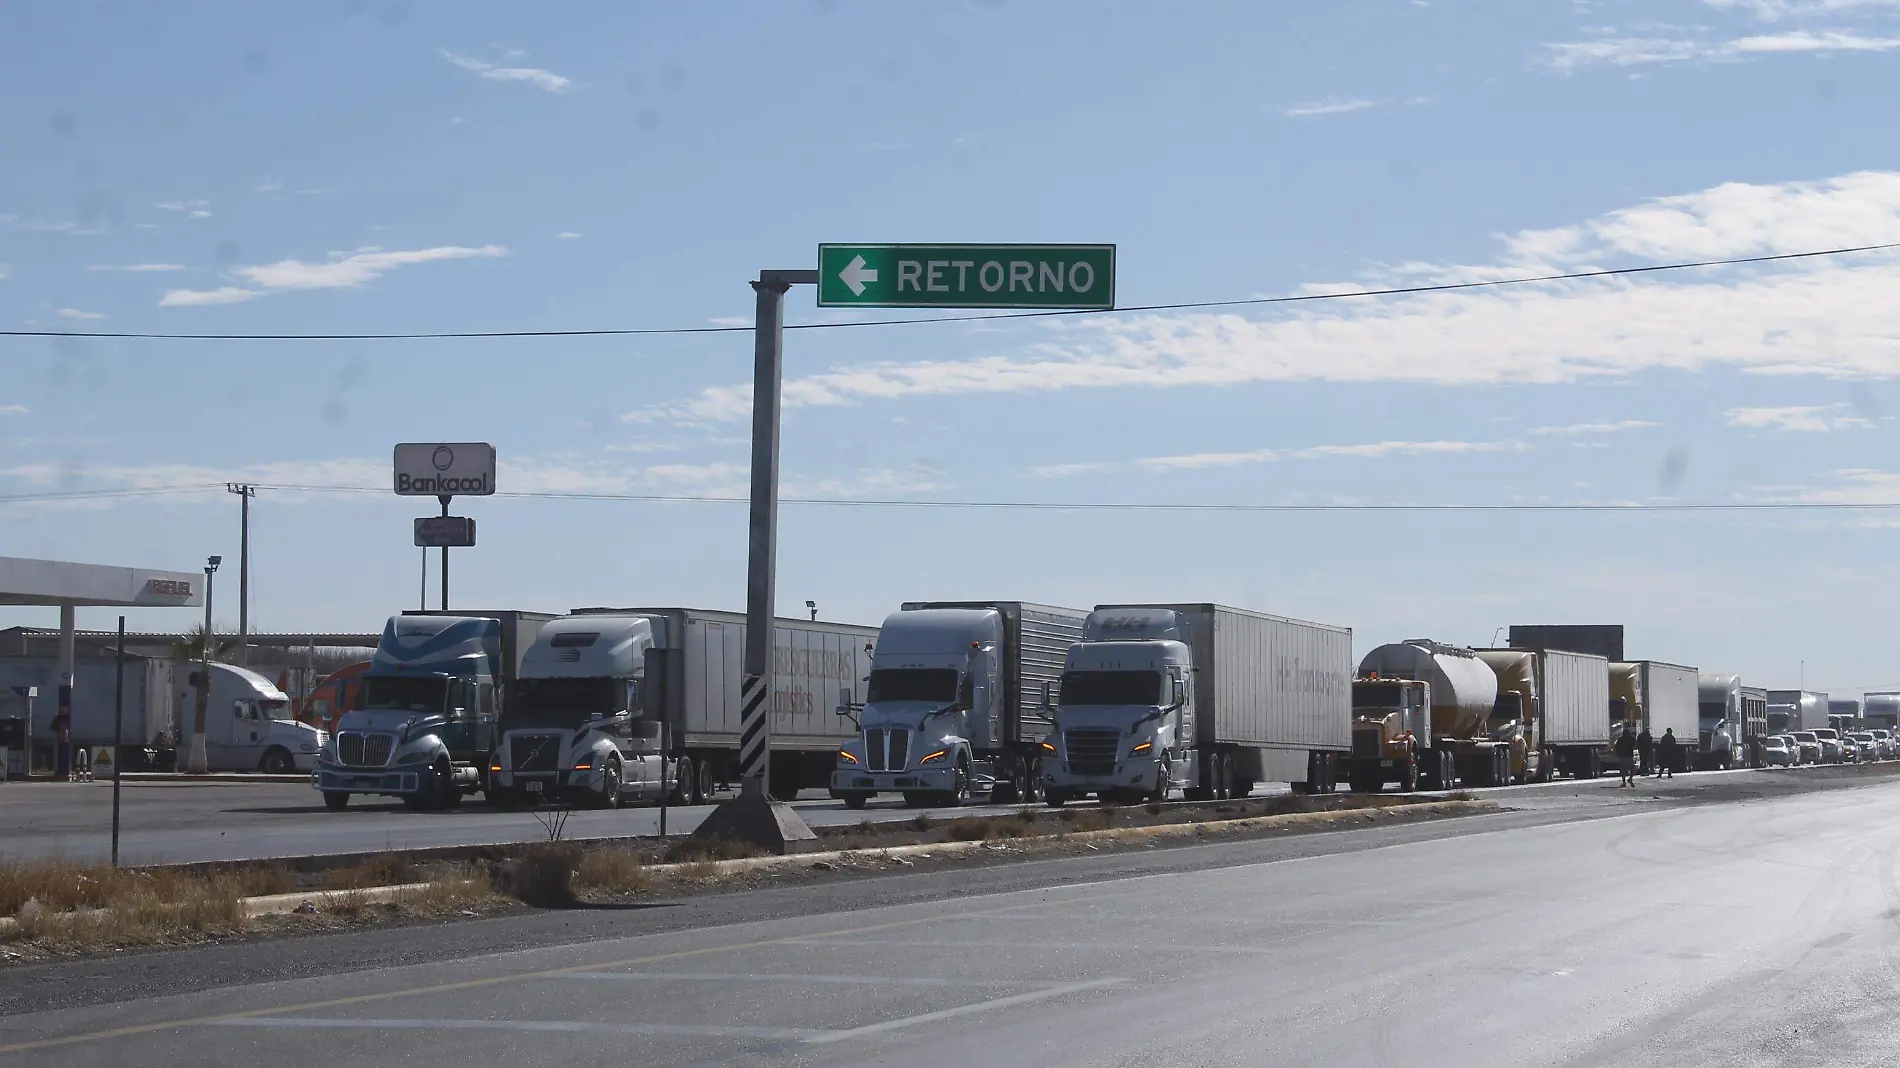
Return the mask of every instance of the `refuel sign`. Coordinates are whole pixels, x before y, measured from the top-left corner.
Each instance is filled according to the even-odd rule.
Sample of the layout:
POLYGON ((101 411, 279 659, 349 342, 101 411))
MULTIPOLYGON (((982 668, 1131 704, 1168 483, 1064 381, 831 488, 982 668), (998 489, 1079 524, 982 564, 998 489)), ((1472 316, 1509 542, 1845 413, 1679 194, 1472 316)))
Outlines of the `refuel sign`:
POLYGON ((401 443, 394 447, 394 490, 397 495, 435 496, 492 495, 495 491, 495 448, 489 443, 401 443))

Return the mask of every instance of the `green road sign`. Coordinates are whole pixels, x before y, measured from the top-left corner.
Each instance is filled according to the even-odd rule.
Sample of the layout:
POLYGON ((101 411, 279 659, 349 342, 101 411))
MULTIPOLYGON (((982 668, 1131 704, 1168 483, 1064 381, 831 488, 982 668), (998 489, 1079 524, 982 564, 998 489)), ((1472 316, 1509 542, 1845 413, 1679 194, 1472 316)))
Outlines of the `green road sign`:
POLYGON ((1115 245, 973 245, 949 244, 868 245, 821 244, 819 252, 818 307, 1109 309, 1114 307, 1115 245))

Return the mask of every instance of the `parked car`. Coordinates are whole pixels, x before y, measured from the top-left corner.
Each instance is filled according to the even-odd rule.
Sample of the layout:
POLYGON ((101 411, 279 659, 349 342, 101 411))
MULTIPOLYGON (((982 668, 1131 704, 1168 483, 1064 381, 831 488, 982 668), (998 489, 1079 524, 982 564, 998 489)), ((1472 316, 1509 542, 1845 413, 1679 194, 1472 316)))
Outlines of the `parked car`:
POLYGON ((1797 731, 1788 736, 1796 744, 1796 764, 1804 765, 1821 763, 1823 750, 1821 741, 1813 731, 1797 731))
POLYGON ((1766 737, 1762 744, 1762 757, 1765 766, 1791 766, 1797 762, 1796 748, 1788 737, 1780 735, 1766 737))
POLYGON ((1857 763, 1864 762, 1872 762, 1879 759, 1877 741, 1871 733, 1866 731, 1847 734, 1846 741, 1852 745, 1852 760, 1857 763))
POLYGON ((1816 728, 1805 733, 1814 735, 1820 744, 1820 763, 1842 763, 1852 758, 1844 742, 1839 731, 1834 728, 1816 728))
POLYGON ((1893 759, 1895 755, 1896 741, 1893 732, 1885 728, 1872 728, 1867 732, 1876 738, 1878 759, 1884 760, 1893 759))

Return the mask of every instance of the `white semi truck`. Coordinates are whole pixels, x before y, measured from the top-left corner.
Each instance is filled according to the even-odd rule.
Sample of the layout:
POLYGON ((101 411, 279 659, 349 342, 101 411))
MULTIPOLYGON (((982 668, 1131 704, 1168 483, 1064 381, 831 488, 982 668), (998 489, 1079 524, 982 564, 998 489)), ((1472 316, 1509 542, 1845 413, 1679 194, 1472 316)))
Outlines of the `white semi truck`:
POLYGON ((1767 713, 1770 733, 1775 734, 1826 728, 1828 724, 1828 694, 1824 692, 1799 690, 1771 690, 1767 694, 1767 713))
POLYGON ((1742 686, 1738 675, 1702 673, 1699 677, 1699 742, 1694 765, 1699 769, 1731 768, 1742 765, 1759 766, 1758 741, 1767 734, 1766 691, 1742 686))
MULTIPOLYGON (((682 803, 700 803, 736 774, 745 617, 737 613, 679 608, 586 608, 547 623, 525 657, 500 722, 501 737, 488 772, 502 803, 559 796, 611 807, 626 799, 657 799, 664 793, 682 803)), ((859 700, 876 628, 779 617, 774 623, 774 697, 770 714, 772 794, 787 801, 804 788, 826 785, 836 753, 852 733, 824 704, 840 692, 852 704, 859 700)))
POLYGON ((1633 681, 1636 703, 1631 720, 1637 730, 1646 727, 1658 744, 1671 729, 1680 747, 1679 759, 1682 765, 1673 770, 1686 770, 1698 758, 1701 690, 1697 668, 1654 661, 1640 660, 1611 664, 1612 671, 1624 670, 1633 681))
POLYGON ((1089 619, 1096 640, 1072 649, 1062 686, 1055 731, 1042 743, 1044 798, 1053 805, 1086 792, 1114 795, 1155 794, 1179 784, 1191 800, 1247 796, 1260 781, 1287 781, 1299 792, 1332 792, 1351 740, 1351 630, 1208 603, 1100 605, 1089 619), (1073 701, 1070 694, 1089 693, 1109 682, 1082 676, 1084 670, 1122 671, 1117 662, 1154 672, 1151 699, 1138 705, 1073 701), (1146 652, 1123 654, 1115 647, 1123 642, 1148 647, 1146 652))
POLYGON ((855 715, 855 734, 838 748, 830 791, 856 809, 880 792, 900 792, 909 805, 958 804, 977 792, 997 801, 1034 800, 1044 754, 1040 744, 1053 723, 1043 695, 1059 680, 1068 648, 1081 637, 1085 611, 1014 601, 907 602, 879 628, 863 705, 841 699, 837 710, 845 719, 855 715))

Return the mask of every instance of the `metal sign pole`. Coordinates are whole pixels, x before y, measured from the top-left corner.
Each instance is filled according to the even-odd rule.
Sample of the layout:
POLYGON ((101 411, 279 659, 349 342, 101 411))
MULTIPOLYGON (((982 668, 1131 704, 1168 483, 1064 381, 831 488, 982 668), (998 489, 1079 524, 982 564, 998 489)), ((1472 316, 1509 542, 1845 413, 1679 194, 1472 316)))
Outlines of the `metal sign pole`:
POLYGON ((793 284, 817 284, 816 270, 764 270, 752 285, 756 293, 754 374, 746 626, 741 697, 740 765, 742 795, 769 797, 769 757, 771 697, 774 691, 773 658, 777 498, 778 492, 784 295, 793 284))
POLYGON ((124 673, 125 653, 125 618, 122 614, 118 619, 115 686, 115 717, 114 746, 112 751, 113 767, 112 819, 111 832, 111 866, 116 869, 119 865, 121 813, 121 771, 123 752, 124 673))
MULTIPOLYGON (((440 604, 441 610, 447 611, 449 607, 449 547, 445 544, 442 548, 440 604)), ((440 495, 439 499, 442 509, 442 516, 448 517, 452 499, 452 495, 440 495)))

